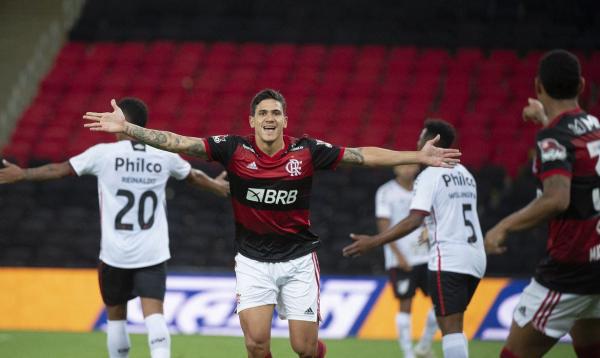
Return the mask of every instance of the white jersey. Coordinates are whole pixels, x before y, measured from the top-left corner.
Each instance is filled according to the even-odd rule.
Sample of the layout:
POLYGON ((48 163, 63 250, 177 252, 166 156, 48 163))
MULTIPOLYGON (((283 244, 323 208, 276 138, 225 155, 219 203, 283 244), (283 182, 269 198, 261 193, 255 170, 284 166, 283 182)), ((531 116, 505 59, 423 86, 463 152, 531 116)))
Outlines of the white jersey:
POLYGON ((87 174, 96 176, 98 180, 98 189, 101 223, 101 242, 100 259, 109 265, 121 268, 137 268, 151 266, 170 259, 168 229, 166 210, 165 187, 170 175, 180 180, 185 178, 189 175, 191 168, 190 164, 178 155, 127 140, 113 143, 96 145, 69 160, 71 166, 79 176, 87 174))
POLYGON ((483 238, 477 213, 477 193, 475 180, 468 170, 461 164, 451 169, 435 167, 427 167, 417 178, 414 185, 414 196, 410 209, 423 211, 429 214, 425 220, 429 230, 430 248, 430 257, 428 268, 433 271, 446 271, 472 275, 481 278, 484 274, 486 266, 486 258, 484 247, 483 238))
MULTIPOLYGON (((375 212, 378 219, 390 219, 390 227, 395 225, 403 219, 409 214, 410 205, 413 195, 411 191, 404 189, 394 178, 379 187, 376 193, 375 204, 375 212)), ((406 259, 409 265, 413 266, 429 262, 429 249, 427 243, 420 244, 419 239, 423 228, 419 228, 402 238, 393 242, 384 245, 385 270, 398 266, 398 262, 396 256, 390 247, 392 245, 396 246, 406 259)))

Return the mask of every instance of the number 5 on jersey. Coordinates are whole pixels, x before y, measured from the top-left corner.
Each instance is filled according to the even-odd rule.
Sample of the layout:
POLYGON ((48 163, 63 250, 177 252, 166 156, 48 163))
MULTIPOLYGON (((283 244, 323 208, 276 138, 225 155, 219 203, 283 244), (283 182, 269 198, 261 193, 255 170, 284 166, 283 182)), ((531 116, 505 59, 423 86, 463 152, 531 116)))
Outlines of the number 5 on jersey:
MULTIPOLYGON (((158 204, 158 200, 157 196, 152 190, 143 192, 139 199, 138 208, 138 223, 141 230, 148 230, 154 225, 154 215, 158 204), (146 221, 145 216, 145 207, 148 198, 150 198, 152 202, 152 209, 150 217, 146 221)), ((115 230, 125 230, 130 231, 134 230, 134 225, 130 223, 122 223, 123 218, 133 207, 135 203, 135 195, 130 191, 122 189, 119 189, 116 195, 125 197, 127 201, 125 205, 118 213, 115 218, 115 230)))

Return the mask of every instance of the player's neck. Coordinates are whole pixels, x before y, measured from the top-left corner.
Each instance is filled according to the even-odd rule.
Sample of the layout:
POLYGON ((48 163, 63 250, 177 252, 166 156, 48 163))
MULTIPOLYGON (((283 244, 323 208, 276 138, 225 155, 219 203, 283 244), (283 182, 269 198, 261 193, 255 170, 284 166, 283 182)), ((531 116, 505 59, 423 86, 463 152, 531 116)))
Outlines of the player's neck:
POLYGON ((261 151, 269 156, 272 156, 283 149, 285 144, 285 143, 282 136, 276 140, 272 142, 266 142, 262 141, 259 137, 255 137, 255 141, 257 146, 261 151))
POLYGON ((579 105, 578 104, 577 99, 569 99, 565 100, 553 100, 548 103, 544 104, 545 109, 550 123, 554 120, 560 115, 566 112, 574 110, 579 109, 579 105))
POLYGON ((412 191, 413 187, 413 181, 411 180, 407 180, 402 178, 396 177, 395 179, 398 184, 403 188, 406 190, 411 191, 412 191))

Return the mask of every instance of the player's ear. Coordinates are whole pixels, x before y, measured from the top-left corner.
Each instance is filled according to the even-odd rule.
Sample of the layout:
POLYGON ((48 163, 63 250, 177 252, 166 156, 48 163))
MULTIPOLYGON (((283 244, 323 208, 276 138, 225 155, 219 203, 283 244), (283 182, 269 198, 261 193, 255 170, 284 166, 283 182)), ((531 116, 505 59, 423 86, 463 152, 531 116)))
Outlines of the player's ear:
POLYGON ((253 116, 249 116, 249 123, 251 128, 255 128, 254 118, 253 116))
POLYGON ((286 116, 284 116, 283 128, 287 128, 288 121, 288 117, 286 116))

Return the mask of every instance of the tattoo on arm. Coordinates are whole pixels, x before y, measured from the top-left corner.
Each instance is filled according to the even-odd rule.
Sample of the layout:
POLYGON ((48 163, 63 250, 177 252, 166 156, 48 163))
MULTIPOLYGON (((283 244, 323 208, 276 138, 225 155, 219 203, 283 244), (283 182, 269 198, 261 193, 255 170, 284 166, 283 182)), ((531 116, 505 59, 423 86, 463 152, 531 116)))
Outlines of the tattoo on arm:
POLYGON ((183 153, 194 156, 206 158, 206 150, 202 139, 183 136, 171 132, 148 129, 134 125, 128 125, 125 129, 125 134, 142 142, 157 148, 173 152, 183 153))
POLYGON ((360 148, 346 148, 341 162, 347 164, 362 165, 364 162, 364 157, 362 153, 362 149, 360 148))

